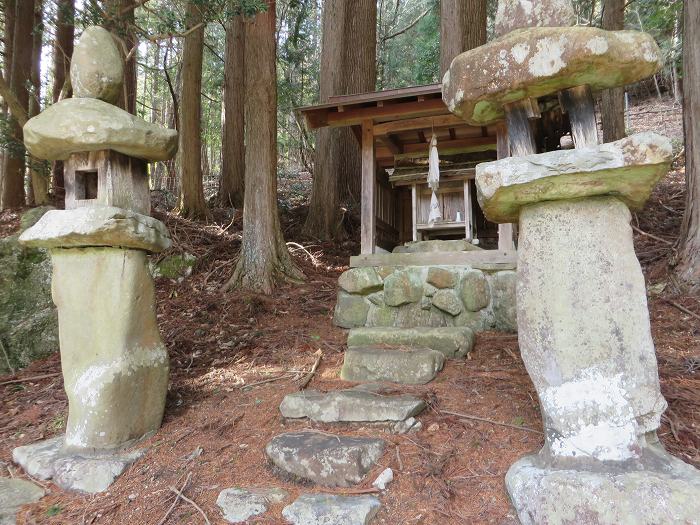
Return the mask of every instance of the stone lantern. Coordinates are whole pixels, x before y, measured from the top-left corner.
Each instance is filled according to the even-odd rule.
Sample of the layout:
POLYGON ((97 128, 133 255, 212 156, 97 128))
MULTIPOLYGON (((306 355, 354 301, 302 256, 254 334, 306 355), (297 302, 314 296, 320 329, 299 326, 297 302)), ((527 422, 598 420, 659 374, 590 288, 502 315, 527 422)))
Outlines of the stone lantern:
POLYGON ((20 243, 50 250, 53 265, 52 296, 58 309, 61 364, 69 406, 65 436, 15 449, 12 457, 33 477, 52 480, 63 488, 93 493, 105 490, 143 451, 124 451, 159 430, 163 415, 168 381, 168 355, 157 328, 154 290, 146 255, 170 248, 171 240, 165 225, 151 217, 147 162, 171 159, 177 151, 177 132, 152 125, 113 105, 123 87, 123 61, 110 33, 99 27, 86 28, 75 50, 70 73, 75 97, 57 103, 29 121, 24 128, 25 145, 34 158, 65 161, 66 209, 47 212, 35 226, 21 234, 20 243))
POLYGON ((641 209, 659 180, 666 175, 673 159, 670 141, 654 133, 640 133, 610 144, 599 144, 592 92, 635 82, 656 73, 661 66, 661 51, 649 35, 635 31, 606 31, 591 27, 573 27, 574 11, 570 0, 500 0, 496 24, 497 40, 456 57, 443 81, 443 98, 453 112, 475 126, 505 121, 509 156, 476 167, 478 197, 487 219, 501 223, 519 222, 517 304, 519 343, 525 365, 538 393, 545 430, 545 445, 538 454, 527 456, 510 467, 505 484, 522 524, 652 524, 697 523, 700 516, 700 471, 665 452, 656 435, 666 403, 660 391, 657 362, 650 327, 644 278, 634 251, 630 209, 641 209), (553 111, 567 114, 575 149, 546 151, 529 122, 548 113, 544 133, 553 111))

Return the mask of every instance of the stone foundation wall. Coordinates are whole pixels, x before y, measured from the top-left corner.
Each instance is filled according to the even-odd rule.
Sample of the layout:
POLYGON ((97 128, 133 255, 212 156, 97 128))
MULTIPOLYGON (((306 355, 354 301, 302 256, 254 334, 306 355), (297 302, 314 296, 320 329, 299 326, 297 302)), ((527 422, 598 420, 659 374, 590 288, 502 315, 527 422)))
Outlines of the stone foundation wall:
POLYGON ((477 331, 492 330, 507 332, 517 332, 515 301, 516 274, 514 270, 498 271, 484 271, 465 266, 391 266, 354 268, 345 272, 339 279, 339 289, 334 321, 337 326, 344 328, 373 327, 399 327, 403 328, 465 326, 477 331))

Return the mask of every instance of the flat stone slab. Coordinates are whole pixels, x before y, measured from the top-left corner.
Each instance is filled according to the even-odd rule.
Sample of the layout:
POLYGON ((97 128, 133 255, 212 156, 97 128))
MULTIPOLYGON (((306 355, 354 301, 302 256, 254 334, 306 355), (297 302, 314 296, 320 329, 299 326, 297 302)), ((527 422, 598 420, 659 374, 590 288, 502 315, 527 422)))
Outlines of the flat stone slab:
POLYGON ((318 422, 364 422, 403 421, 422 412, 427 406, 422 399, 407 394, 399 395, 386 395, 378 391, 359 389, 351 389, 323 393, 313 390, 308 390, 287 395, 282 402, 280 409, 283 416, 287 418, 308 418, 318 422))
POLYGON ((294 525, 369 525, 381 506, 380 501, 375 497, 367 495, 359 496, 345 496, 325 494, 303 494, 293 503, 283 510, 283 517, 294 525))
POLYGON ((20 243, 30 247, 50 249, 55 248, 104 247, 117 247, 143 250, 156 253, 166 250, 171 247, 172 241, 165 225, 157 219, 124 209, 113 207, 86 207, 69 210, 53 210, 48 212, 31 228, 25 231, 20 237, 20 243))
POLYGON ((473 331, 466 327, 414 328, 373 327, 375 328, 358 328, 350 330, 348 338, 348 347, 356 347, 381 345, 398 346, 413 346, 435 350, 441 353, 447 358, 460 358, 465 356, 473 349, 475 338, 473 331))
POLYGON ((43 488, 35 484, 23 479, 0 478, 0 525, 14 525, 16 522, 16 512, 24 505, 36 502, 45 496, 45 492, 43 488))
POLYGON ((404 245, 395 247, 392 253, 426 253, 449 252, 478 251, 483 251, 483 249, 465 240, 430 240, 426 241, 416 241, 407 243, 404 245))
POLYGON ((425 384, 431 381, 444 366, 445 356, 440 352, 428 348, 408 347, 393 347, 395 348, 352 346, 346 351, 343 365, 340 376, 344 380, 362 382, 391 382, 403 384, 425 384))
POLYGON ((521 207, 543 201, 566 200, 607 195, 616 196, 633 209, 641 209, 659 180, 667 174, 673 157, 672 146, 667 138, 652 132, 645 132, 611 143, 599 145, 593 148, 579 148, 572 150, 562 150, 519 157, 511 157, 478 165, 476 169, 476 178, 479 202, 487 219, 501 223, 518 222, 521 207))
POLYGON ((347 437, 308 431, 287 433, 275 437, 267 445, 266 452, 271 461, 285 473, 328 487, 347 487, 359 483, 383 454, 385 444, 384 440, 359 437, 347 437))
POLYGON ((443 80, 443 99, 449 110, 473 126, 483 126, 505 119, 504 105, 530 98, 534 99, 555 94, 559 91, 588 84, 594 91, 633 83, 653 75, 662 67, 662 56, 658 46, 650 35, 636 31, 607 31, 592 27, 536 27, 515 31, 456 57, 443 80))
POLYGON ((506 476, 506 485, 522 525, 582 523, 601 525, 677 524, 694 524, 700 521, 700 474, 697 470, 677 459, 668 456, 665 467, 639 470, 621 467, 607 471, 603 465, 595 470, 584 470, 561 468, 547 468, 541 465, 536 456, 529 456, 520 460, 511 467, 506 476))
POLYGON ((229 488, 220 492, 216 502, 223 514, 224 519, 229 523, 237 524, 242 523, 255 516, 263 514, 267 511, 270 505, 282 503, 289 495, 285 490, 277 488, 270 489, 260 488, 229 488))
POLYGON ((44 160, 67 160, 72 154, 110 149, 129 156, 149 161, 165 161, 174 157, 178 148, 178 133, 174 130, 166 129, 149 123, 115 106, 97 99, 89 98, 69 98, 56 103, 28 121, 24 127, 24 143, 31 155, 44 160))
POLYGON ((72 453, 64 450, 64 437, 59 437, 16 448, 12 452, 13 461, 18 464, 31 476, 43 480, 51 480, 62 489, 69 491, 94 494, 106 491, 113 482, 132 464, 145 454, 146 450, 139 450, 91 456, 72 453))

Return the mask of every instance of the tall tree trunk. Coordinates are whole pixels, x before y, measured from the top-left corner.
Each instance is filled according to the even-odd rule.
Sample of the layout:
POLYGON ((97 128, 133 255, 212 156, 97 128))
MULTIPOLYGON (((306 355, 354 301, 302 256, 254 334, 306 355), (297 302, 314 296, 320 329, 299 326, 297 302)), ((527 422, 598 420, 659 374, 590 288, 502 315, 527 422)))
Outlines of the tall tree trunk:
POLYGON ((220 181, 219 196, 222 205, 241 208, 244 202, 245 156, 245 124, 244 120, 245 112, 244 106, 245 100, 245 53, 244 20, 240 14, 229 21, 226 30, 225 78, 224 95, 224 119, 222 145, 222 172, 220 181))
POLYGON ((256 145, 245 149, 245 183, 246 187, 243 222, 243 238, 240 255, 234 274, 225 288, 238 287, 270 295, 278 281, 300 281, 304 276, 293 263, 282 234, 277 203, 277 88, 276 79, 275 0, 267 0, 267 11, 258 14, 245 22, 245 46, 246 86, 245 109, 246 135, 249 144, 256 145))
POLYGON ((440 60, 441 66, 441 75, 445 74, 455 57, 464 52, 482 45, 487 41, 487 0, 440 0, 441 18, 440 44, 441 56, 440 60))
MULTIPOLYGON (((29 102, 29 118, 38 115, 41 110, 41 70, 43 27, 43 0, 36 0, 34 19, 33 52, 32 60, 31 79, 32 91, 29 102)), ((35 205, 43 205, 49 203, 49 180, 47 166, 45 162, 29 156, 30 168, 30 174, 32 199, 31 203, 35 205)))
POLYGON ((115 35, 124 60, 130 54, 129 60, 125 60, 124 71, 124 90, 116 105, 133 114, 136 113, 137 80, 136 67, 137 53, 135 49, 138 43, 133 28, 135 21, 135 2, 131 0, 105 0, 105 26, 115 35))
MULTIPOLYGON (((603 140, 605 143, 623 139, 626 135, 625 116, 624 87, 602 91, 601 116, 603 132, 603 140)), ((611 30, 620 30, 624 29, 624 13, 626 0, 604 0, 602 24, 604 29, 611 30)))
POLYGON ((686 171, 686 207, 677 251, 675 272, 682 282, 694 291, 700 289, 700 3, 696 0, 684 0, 684 31, 683 60, 684 67, 683 88, 686 171))
POLYGON ((199 7, 193 0, 187 4, 187 30, 191 32, 185 37, 183 51, 182 80, 182 91, 180 103, 180 149, 182 176, 179 213, 187 218, 204 218, 208 215, 203 188, 201 124, 202 112, 201 103, 204 30, 202 15, 199 7))
MULTIPOLYGON (((28 86, 31 80, 33 45, 33 32, 35 0, 21 0, 16 3, 15 16, 15 25, 12 50, 12 65, 10 73, 10 87, 25 112, 28 112, 29 96, 28 86)), ((25 164, 22 129, 15 116, 11 116, 10 130, 15 145, 5 158, 2 194, 0 200, 0 209, 16 207, 25 205, 25 197, 24 180, 26 168, 25 164)))
MULTIPOLYGON (((8 85, 11 79, 11 74, 13 50, 12 51, 15 22, 15 14, 16 4, 15 0, 5 0, 3 8, 4 19, 3 46, 4 53, 3 60, 3 76, 8 85)), ((2 210, 2 194, 3 190, 6 158, 10 154, 4 148, 0 150, 0 210, 2 210)), ((0 108, 1 116, 6 119, 8 112, 7 101, 3 99, 0 108)))
MULTIPOLYGON (((74 0, 57 0, 56 37, 54 43, 54 64, 53 103, 58 102, 62 91, 69 76, 70 64, 73 55, 75 32, 75 5, 74 0)), ((54 199, 59 203, 63 202, 65 197, 64 178, 64 166, 62 161, 55 161, 52 167, 52 191, 54 199)), ((70 97, 70 90, 65 94, 70 97)))
MULTIPOLYGON (((374 91, 376 82, 376 26, 377 8, 375 0, 358 0, 351 4, 343 0, 328 0, 324 2, 320 81, 320 102, 326 102, 330 96, 374 91)), ((325 241, 342 235, 340 220, 340 202, 359 202, 361 158, 357 141, 349 129, 332 129, 324 128, 319 131, 316 148, 313 182, 309 211, 304 229, 306 234, 325 241)))

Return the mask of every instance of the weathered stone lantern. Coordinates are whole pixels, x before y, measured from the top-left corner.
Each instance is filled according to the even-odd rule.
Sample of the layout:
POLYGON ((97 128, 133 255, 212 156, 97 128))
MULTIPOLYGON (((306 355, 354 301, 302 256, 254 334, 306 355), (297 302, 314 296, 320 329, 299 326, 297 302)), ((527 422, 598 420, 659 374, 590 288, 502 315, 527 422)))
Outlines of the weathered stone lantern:
POLYGON ((21 236, 20 243, 50 249, 53 265, 52 294, 58 309, 61 362, 69 409, 65 436, 14 450, 13 457, 31 475, 41 479, 52 479, 63 488, 88 492, 101 492, 143 452, 122 452, 158 430, 163 416, 168 379, 168 357, 156 323, 154 289, 147 262, 147 254, 170 248, 171 242, 166 226, 150 216, 147 162, 173 158, 177 148, 177 132, 152 125, 114 106, 123 82, 122 58, 109 32, 99 27, 87 28, 76 47, 70 74, 76 98, 61 101, 28 122, 23 131, 28 151, 36 158, 65 161, 66 209, 51 211, 21 236))
POLYGON ((697 523, 700 512, 700 472, 664 451, 656 435, 666 403, 660 391, 657 362, 651 333, 643 273, 634 251, 630 209, 641 209, 657 182, 667 173, 673 156, 670 141, 654 133, 641 133, 610 144, 599 144, 591 91, 629 84, 654 74, 661 66, 660 51, 649 35, 634 31, 609 32, 590 27, 572 27, 574 16, 571 0, 500 0, 496 25, 498 39, 455 58, 443 82, 443 97, 450 108, 470 123, 483 125, 506 120, 510 157, 479 165, 476 176, 480 202, 488 219, 500 223, 519 222, 517 305, 519 340, 523 360, 538 392, 545 428, 545 447, 536 455, 525 457, 511 467, 506 477, 507 488, 522 524, 650 524, 697 523), (575 150, 545 150, 529 123, 549 110, 568 114, 575 150))

